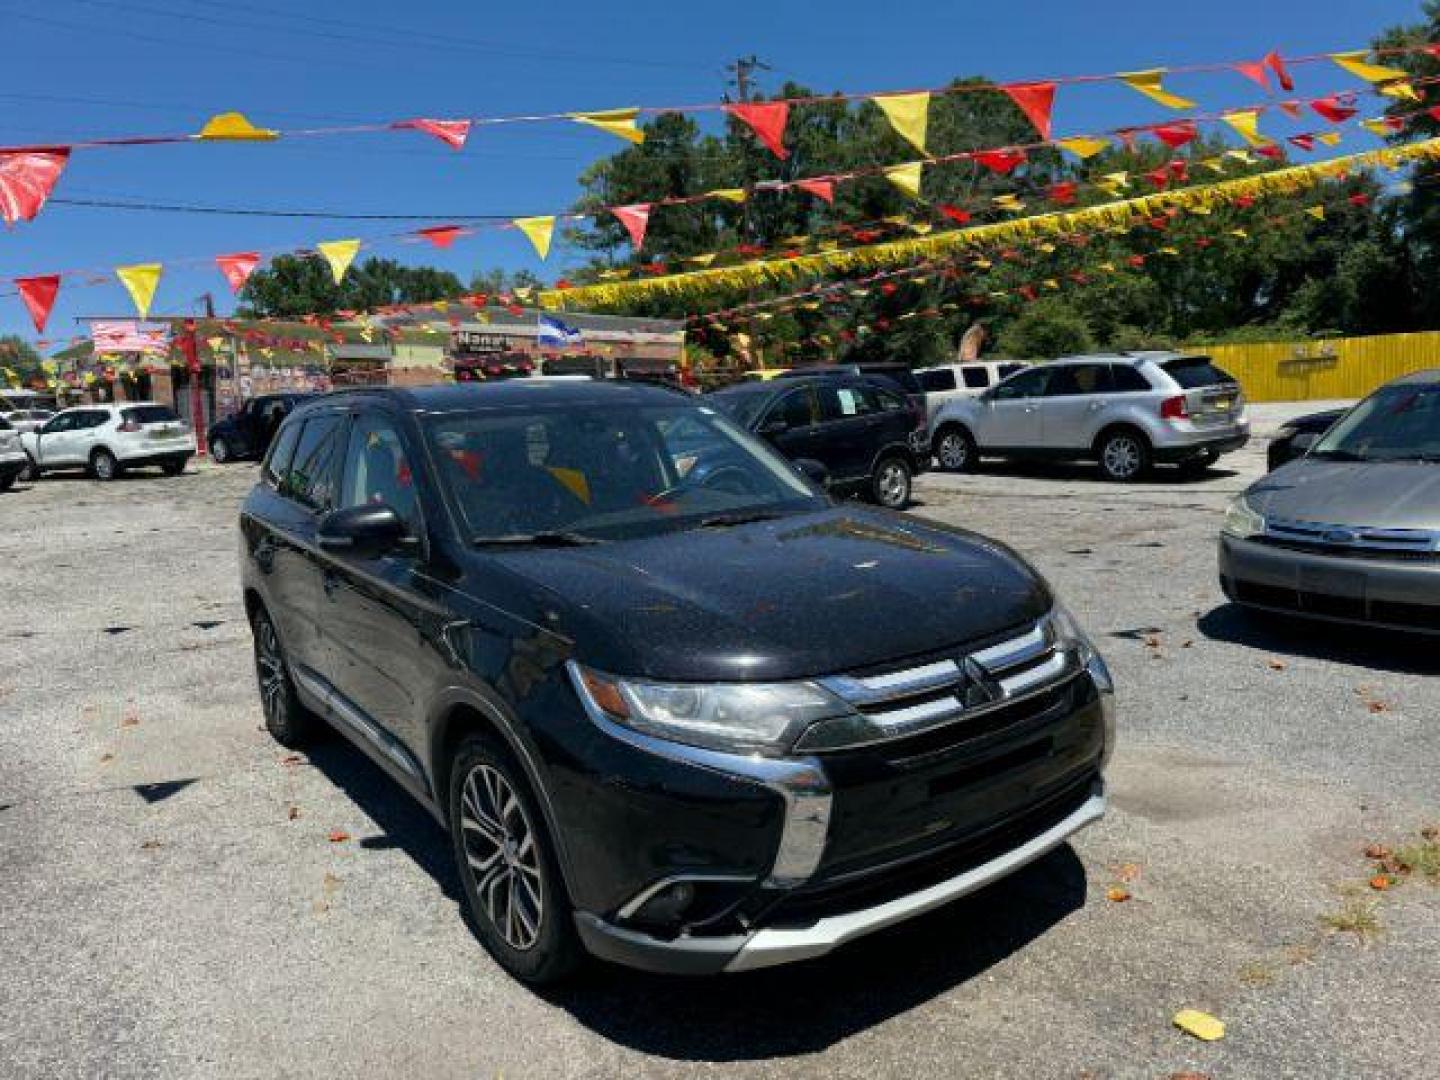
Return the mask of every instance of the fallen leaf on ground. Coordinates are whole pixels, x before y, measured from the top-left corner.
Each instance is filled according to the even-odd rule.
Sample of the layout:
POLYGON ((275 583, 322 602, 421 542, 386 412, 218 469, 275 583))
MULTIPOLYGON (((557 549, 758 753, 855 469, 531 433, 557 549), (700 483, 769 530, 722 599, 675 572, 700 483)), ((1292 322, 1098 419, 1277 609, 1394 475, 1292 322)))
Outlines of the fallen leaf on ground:
POLYGON ((288 820, 296 820, 300 815, 299 807, 295 805, 288 806, 287 814, 288 820))
POLYGON ((1392 851, 1387 845, 1375 843, 1367 846, 1364 850, 1364 855, 1366 859, 1379 860, 1390 858, 1392 851))
POLYGON ((1389 889, 1393 883, 1389 875, 1385 874, 1377 874, 1370 879, 1369 884, 1371 888, 1377 891, 1385 891, 1389 889))
POLYGON ((1225 1034, 1225 1026, 1222 1021, 1206 1013, 1191 1009, 1184 1009, 1176 1013, 1173 1018, 1173 1023, 1182 1030, 1195 1037, 1204 1041, 1215 1041, 1223 1038, 1225 1034))
POLYGON ((1268 665, 1271 670, 1278 671, 1283 671, 1287 669, 1288 665, 1283 661, 1276 659, 1272 659, 1268 661, 1268 665))
POLYGON ((103 764, 111 762, 114 758, 114 754, 110 753, 105 753, 98 760, 103 764))
POLYGON ((1211 1075, 1192 1071, 1182 1071, 1171 1074, 1168 1080, 1211 1080, 1211 1075))
POLYGON ((1106 897, 1109 901, 1117 903, 1122 903, 1131 899, 1131 894, 1128 890, 1121 886, 1111 886, 1106 893, 1106 897))
POLYGON ((331 830, 328 836, 328 840, 332 843, 341 843, 351 839, 350 834, 342 829, 336 828, 331 830))
POLYGON ((151 850, 156 849, 162 846, 162 841, 155 839, 147 839, 140 844, 140 848, 143 850, 151 850))
POLYGON ((1440 838, 1440 826, 1434 825, 1428 825, 1420 830, 1420 836, 1427 841, 1433 841, 1440 838))
POLYGON ((302 757, 297 754, 291 754, 282 758, 279 763, 285 766, 289 766, 297 764, 302 761, 302 757))

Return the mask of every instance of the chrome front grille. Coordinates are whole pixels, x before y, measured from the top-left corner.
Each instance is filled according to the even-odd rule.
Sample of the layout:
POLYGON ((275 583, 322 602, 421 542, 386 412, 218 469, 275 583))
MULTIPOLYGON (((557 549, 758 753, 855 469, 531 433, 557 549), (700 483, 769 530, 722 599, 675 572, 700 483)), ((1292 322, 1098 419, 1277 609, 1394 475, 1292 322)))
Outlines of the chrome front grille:
POLYGON ((1272 518, 1266 518, 1264 537, 1279 543, 1306 547, 1317 551, 1382 557, 1386 555, 1419 556, 1440 554, 1440 530, 1408 529, 1389 529, 1272 518))

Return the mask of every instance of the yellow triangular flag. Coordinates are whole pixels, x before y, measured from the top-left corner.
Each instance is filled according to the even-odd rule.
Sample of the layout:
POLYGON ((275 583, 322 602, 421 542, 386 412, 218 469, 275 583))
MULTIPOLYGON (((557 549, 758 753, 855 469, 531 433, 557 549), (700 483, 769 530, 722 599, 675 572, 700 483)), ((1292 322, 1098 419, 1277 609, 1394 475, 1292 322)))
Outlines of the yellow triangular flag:
POLYGON ((1243 229, 1233 229, 1230 234, 1241 239, 1249 239, 1249 233, 1243 229))
POLYGON ((513 219, 512 224, 527 236, 541 259, 547 258, 551 244, 555 223, 555 216, 543 216, 513 219))
POLYGON ((889 167, 884 170, 885 178, 903 192, 913 198, 919 198, 923 172, 923 162, 913 162, 889 167))
POLYGON ((1097 155, 1110 147, 1108 139, 1081 136, 1059 140, 1057 144, 1063 149, 1084 160, 1097 155))
POLYGON ((743 203, 746 198, 746 193, 744 189, 740 188, 715 189, 707 193, 711 197, 719 198, 734 203, 743 203))
POLYGON ((1060 286, 1058 279, 1046 279, 1044 282, 1045 287, 1054 290, 1058 290, 1060 286))
POLYGON ((1122 74, 1121 78, 1128 86, 1155 101, 1171 109, 1180 110, 1192 109, 1197 104, 1193 101, 1171 93, 1165 90, 1162 85, 1163 78, 1166 73, 1165 68, 1122 74))
POLYGON ((992 200, 997 208, 1009 212, 1016 212, 1023 211, 1025 207, 1024 203, 1020 201, 1016 195, 1007 193, 993 198, 992 200))
POLYGON ((1330 131, 1326 132, 1315 134, 1316 140, 1325 145, 1332 147, 1338 146, 1342 139, 1342 134, 1337 131, 1330 131))
POLYGON ((694 264, 707 267, 713 263, 716 257, 716 253, 711 252, 689 257, 684 261, 694 264))
POLYGON ((1226 156, 1232 158, 1245 164, 1254 164, 1257 159, 1247 151, 1243 150, 1231 150, 1226 152, 1226 156))
POLYGON ((1418 103, 1423 101, 1421 94, 1417 91, 1412 83, 1406 81, 1392 83, 1378 87, 1378 92, 1383 95, 1398 99, 1413 101, 1418 103))
POLYGON ((1172 246, 1165 246, 1158 249, 1159 253, 1171 256, 1178 256, 1181 254, 1179 250, 1172 246))
POLYGON ((330 266, 335 284, 340 284, 359 250, 361 242, 358 238, 317 243, 316 248, 330 266))
POLYGON ((116 268, 115 274, 130 294, 141 319, 147 317, 163 269, 160 263, 151 263, 126 266, 116 268))
POLYGON ((1361 126, 1379 138, 1385 139, 1393 132, 1383 119, 1368 119, 1361 122, 1361 126))
POLYGON ((1224 159, 1220 157, 1215 157, 1201 160, 1199 164, 1208 169, 1218 174, 1223 174, 1225 171, 1224 159))
POLYGON ((1323 222, 1326 218, 1326 212, 1323 205, 1317 205, 1317 206, 1309 208, 1304 212, 1318 220, 1323 222))
POLYGON ((1330 58, 1343 69, 1371 83, 1380 83, 1410 78, 1410 73, 1400 69, 1370 64, 1364 60, 1369 54, 1368 49, 1349 52, 1331 54, 1330 58))
POLYGON ((923 153, 928 153, 926 145, 930 96, 928 92, 878 96, 871 99, 887 117, 895 131, 923 153))
POLYGON ((229 112, 216 115, 209 119, 196 137, 202 140, 229 141, 271 141, 279 138, 279 131, 256 127, 241 112, 229 112))
POLYGON ((645 132, 637 127, 638 108, 619 109, 595 112, 570 114, 571 119, 603 130, 635 144, 642 144, 645 139, 645 132))
POLYGON ((1270 144, 1270 140, 1261 135, 1258 128, 1260 113, 1259 109, 1245 109, 1226 113, 1222 115, 1221 119, 1234 130, 1251 146, 1261 146, 1270 144))

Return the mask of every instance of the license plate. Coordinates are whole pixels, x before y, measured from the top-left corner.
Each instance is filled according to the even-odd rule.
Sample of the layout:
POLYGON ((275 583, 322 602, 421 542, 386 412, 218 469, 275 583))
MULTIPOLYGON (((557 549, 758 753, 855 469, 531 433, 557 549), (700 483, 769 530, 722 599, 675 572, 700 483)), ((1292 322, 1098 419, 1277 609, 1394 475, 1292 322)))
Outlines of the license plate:
POLYGON ((1234 408, 1236 399, 1232 398, 1216 399, 1212 404, 1215 411, 1224 412, 1228 412, 1234 408))
POLYGON ((149 433, 151 438, 162 439, 173 438, 179 434, 179 430, 174 427, 164 427, 162 428, 151 428, 149 433))

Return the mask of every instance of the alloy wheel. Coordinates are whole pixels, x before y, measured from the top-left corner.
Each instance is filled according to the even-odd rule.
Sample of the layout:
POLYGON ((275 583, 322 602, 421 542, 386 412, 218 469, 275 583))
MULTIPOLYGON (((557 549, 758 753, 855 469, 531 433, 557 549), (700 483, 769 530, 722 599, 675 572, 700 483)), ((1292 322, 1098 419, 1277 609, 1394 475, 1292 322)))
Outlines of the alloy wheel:
POLYGON ((968 462, 969 454, 966 440, 957 433, 952 432, 944 435, 940 441, 938 456, 943 467, 952 471, 958 471, 963 470, 968 462))
POLYGON ((114 479, 116 472, 116 463, 114 458, 106 451, 101 450, 95 454, 93 460, 93 467, 96 478, 102 481, 108 481, 114 479))
POLYGON ((211 454, 213 461, 217 464, 226 464, 230 459, 230 454, 228 444, 222 437, 213 441, 211 449, 211 454))
POLYGON ((478 764, 465 777, 461 797, 461 825, 466 871, 470 874, 474 890, 491 924, 511 948, 521 952, 531 949, 538 941, 545 913, 542 862, 536 835, 526 811, 505 775, 489 764, 478 764))
POLYGON ((265 716, 271 727, 283 726, 286 720, 287 691, 285 667, 277 636, 269 618, 260 618, 257 630, 257 673, 265 716))
POLYGON ((892 460, 882 465, 877 479, 876 486, 881 504, 890 508, 902 507, 909 494, 909 477, 904 465, 897 461, 892 460))
POLYGON ((1107 440, 1103 453, 1103 461, 1108 474, 1118 479, 1130 479, 1139 473, 1143 461, 1143 452, 1137 441, 1132 436, 1120 435, 1107 440))

